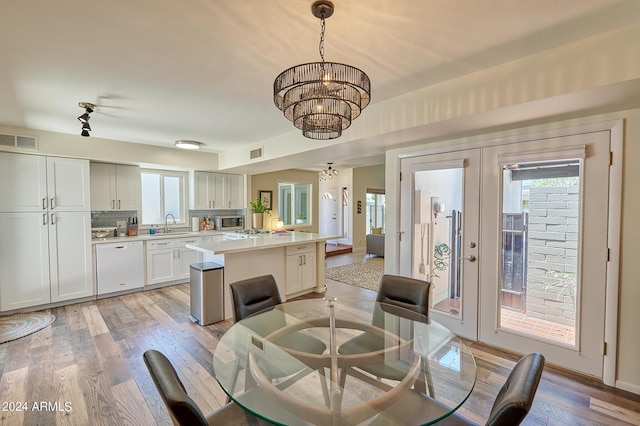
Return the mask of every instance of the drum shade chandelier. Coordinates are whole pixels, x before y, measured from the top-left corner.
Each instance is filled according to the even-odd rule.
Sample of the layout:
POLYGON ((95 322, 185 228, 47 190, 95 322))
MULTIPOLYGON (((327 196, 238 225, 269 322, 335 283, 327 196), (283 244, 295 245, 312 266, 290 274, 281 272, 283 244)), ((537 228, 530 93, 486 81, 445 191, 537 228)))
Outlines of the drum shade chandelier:
POLYGON ((326 140, 340 137, 342 133, 370 102, 371 87, 369 77, 359 69, 342 63, 325 62, 324 51, 325 19, 333 15, 334 7, 330 1, 321 0, 314 2, 311 8, 312 14, 321 20, 321 28, 319 50, 321 61, 297 65, 282 72, 274 81, 274 102, 288 120, 292 121, 295 127, 302 130, 304 136, 311 139, 326 140))

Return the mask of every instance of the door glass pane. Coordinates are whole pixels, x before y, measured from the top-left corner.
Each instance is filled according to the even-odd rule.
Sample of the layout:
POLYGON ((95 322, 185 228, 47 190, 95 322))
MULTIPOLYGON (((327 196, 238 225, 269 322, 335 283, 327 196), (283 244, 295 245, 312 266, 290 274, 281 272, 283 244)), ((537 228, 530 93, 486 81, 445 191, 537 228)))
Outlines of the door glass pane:
POLYGON ((461 256, 463 197, 463 168, 450 168, 415 172, 414 213, 412 276, 432 282, 431 308, 459 318, 462 312, 461 271, 461 256))
POLYGON ((502 214, 501 241, 500 327, 575 346, 575 340, 579 230, 580 160, 564 160, 552 162, 511 164, 503 166, 502 214))

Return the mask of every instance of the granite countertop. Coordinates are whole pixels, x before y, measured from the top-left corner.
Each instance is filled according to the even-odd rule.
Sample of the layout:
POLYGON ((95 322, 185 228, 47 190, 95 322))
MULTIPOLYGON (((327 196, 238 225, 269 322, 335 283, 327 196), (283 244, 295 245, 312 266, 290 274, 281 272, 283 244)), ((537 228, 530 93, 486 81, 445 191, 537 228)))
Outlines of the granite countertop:
POLYGON ((341 236, 335 235, 329 235, 314 233, 289 231, 281 234, 267 234, 252 236, 246 239, 216 241, 197 244, 186 244, 185 247, 194 250, 211 254, 222 254, 243 252, 255 250, 266 249, 308 243, 314 243, 334 239, 341 238, 341 236))

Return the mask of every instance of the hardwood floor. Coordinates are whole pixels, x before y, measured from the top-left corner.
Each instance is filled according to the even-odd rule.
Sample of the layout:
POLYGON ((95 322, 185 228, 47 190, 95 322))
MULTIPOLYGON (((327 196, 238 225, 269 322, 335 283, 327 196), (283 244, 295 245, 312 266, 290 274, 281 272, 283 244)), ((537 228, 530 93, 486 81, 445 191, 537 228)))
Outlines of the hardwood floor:
MULTIPOLYGON (((212 353, 220 337, 231 325, 230 320, 204 327, 189 322, 189 285, 182 284, 156 290, 56 308, 50 310, 57 318, 52 326, 24 338, 0 345, 0 425, 50 425, 57 424, 94 425, 170 425, 171 421, 142 360, 142 352, 153 347, 167 354, 178 370, 187 390, 206 414, 225 403, 225 395, 211 374, 212 353)), ((544 373, 533 408, 525 423, 529 425, 589 425, 640 424, 640 397, 604 386, 588 379, 548 367, 544 373)), ((474 392, 459 412, 483 424, 494 398, 517 357, 477 344, 469 342, 478 363, 478 379, 474 392)), ((374 298, 374 292, 327 280, 328 296, 374 298)), ((352 254, 358 262, 365 256, 352 254)), ((322 297, 315 294, 305 297, 322 297)))

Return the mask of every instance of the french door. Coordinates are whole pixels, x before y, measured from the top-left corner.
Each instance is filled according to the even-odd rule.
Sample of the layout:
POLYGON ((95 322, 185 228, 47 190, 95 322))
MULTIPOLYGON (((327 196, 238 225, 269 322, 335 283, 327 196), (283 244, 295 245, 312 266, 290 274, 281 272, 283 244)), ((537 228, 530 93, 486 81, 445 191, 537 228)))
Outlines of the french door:
POLYGON ((401 203, 400 274, 432 282, 431 303, 431 316, 457 334, 473 340, 477 340, 478 290, 479 211, 480 201, 480 149, 476 149, 411 158, 402 160, 401 203))
POLYGON ((542 352, 551 363, 597 377, 603 376, 606 283, 607 271, 610 133, 603 131, 401 159, 401 211, 400 274, 427 280, 433 283, 430 315, 459 335, 519 353, 542 352))

